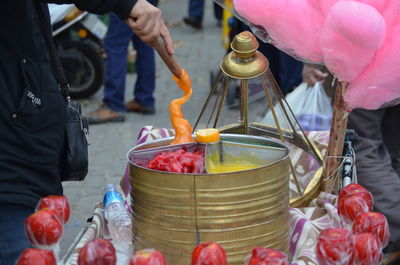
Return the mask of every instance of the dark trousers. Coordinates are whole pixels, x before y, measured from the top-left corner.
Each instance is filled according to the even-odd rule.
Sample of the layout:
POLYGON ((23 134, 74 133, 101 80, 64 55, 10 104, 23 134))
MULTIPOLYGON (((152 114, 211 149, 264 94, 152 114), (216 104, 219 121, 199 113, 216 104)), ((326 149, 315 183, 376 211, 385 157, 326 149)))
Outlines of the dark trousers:
POLYGON ((400 248, 400 176, 399 178, 400 168, 400 105, 394 107, 372 111, 357 109, 352 112, 349 117, 349 128, 355 129, 358 135, 358 141, 356 145, 355 144, 357 172, 359 183, 367 188, 373 195, 375 200, 374 205, 375 210, 381 212, 387 217, 390 228, 392 246, 395 248, 400 248))
POLYGON ((26 218, 34 212, 34 208, 27 206, 15 204, 0 204, 0 265, 14 265, 21 252, 25 249, 31 247, 28 241, 25 233, 24 222, 26 218))
POLYGON ((189 0, 189 17, 193 18, 199 21, 201 21, 203 20, 204 10, 204 0, 189 0))
POLYGON ((106 78, 104 88, 104 102, 107 106, 116 111, 125 111, 124 101, 125 95, 125 81, 127 70, 127 49, 131 40, 137 53, 136 65, 137 79, 134 89, 134 99, 141 105, 145 107, 154 107, 155 101, 153 94, 155 89, 155 60, 154 49, 139 39, 138 35, 134 34, 127 24, 119 19, 117 15, 110 13, 110 22, 107 34, 104 43, 107 54, 106 65, 106 78))
MULTIPOLYGON (((190 17, 201 22, 202 22, 204 14, 204 9, 205 1, 203 0, 189 0, 189 17, 190 17)), ((214 4, 214 15, 217 20, 220 21, 222 20, 222 16, 223 10, 220 6, 215 3, 214 4)))

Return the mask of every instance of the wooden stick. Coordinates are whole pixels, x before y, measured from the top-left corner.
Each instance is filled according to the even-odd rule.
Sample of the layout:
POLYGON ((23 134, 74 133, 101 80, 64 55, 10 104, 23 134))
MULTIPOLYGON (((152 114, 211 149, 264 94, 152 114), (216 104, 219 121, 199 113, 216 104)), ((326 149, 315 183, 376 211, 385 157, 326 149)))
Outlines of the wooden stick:
POLYGON ((165 46, 165 44, 161 37, 160 37, 155 41, 154 41, 152 45, 156 50, 167 66, 173 75, 179 79, 180 79, 182 73, 182 69, 179 64, 173 56, 169 54, 165 46))
POLYGON ((347 84, 348 83, 342 82, 338 82, 336 88, 333 109, 333 114, 328 147, 327 153, 325 159, 325 164, 324 171, 323 175, 324 179, 322 183, 322 190, 326 192, 331 193, 337 194, 340 190, 340 185, 341 181, 338 179, 339 177, 337 169, 340 165, 342 159, 338 158, 338 157, 343 155, 344 142, 347 126, 347 118, 348 114, 345 108, 345 105, 343 97, 347 84))

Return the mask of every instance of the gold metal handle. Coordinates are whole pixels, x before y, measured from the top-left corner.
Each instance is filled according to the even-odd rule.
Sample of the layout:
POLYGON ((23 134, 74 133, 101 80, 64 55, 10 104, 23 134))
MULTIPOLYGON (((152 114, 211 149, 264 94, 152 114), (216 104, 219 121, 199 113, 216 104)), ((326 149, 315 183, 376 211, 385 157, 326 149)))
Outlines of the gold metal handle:
POLYGON ((179 64, 174 57, 174 56, 169 54, 165 46, 165 44, 161 37, 159 37, 153 42, 153 46, 156 50, 167 66, 173 75, 179 79, 180 78, 182 73, 182 69, 179 64))

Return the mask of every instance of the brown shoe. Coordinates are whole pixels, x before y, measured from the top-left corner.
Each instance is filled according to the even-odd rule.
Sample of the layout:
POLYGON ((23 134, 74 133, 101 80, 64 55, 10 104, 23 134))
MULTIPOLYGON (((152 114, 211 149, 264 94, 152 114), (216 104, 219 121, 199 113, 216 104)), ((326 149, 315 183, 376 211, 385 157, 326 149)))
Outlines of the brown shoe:
POLYGON ((154 114, 155 114, 155 108, 153 107, 145 107, 140 105, 137 101, 133 100, 129 101, 125 104, 125 106, 127 111, 130 112, 134 112, 151 115, 154 114))
POLYGON ((125 121, 125 117, 123 113, 114 111, 105 105, 104 105, 97 109, 98 110, 92 112, 85 116, 88 120, 89 124, 99 124, 109 122, 121 122, 125 121))

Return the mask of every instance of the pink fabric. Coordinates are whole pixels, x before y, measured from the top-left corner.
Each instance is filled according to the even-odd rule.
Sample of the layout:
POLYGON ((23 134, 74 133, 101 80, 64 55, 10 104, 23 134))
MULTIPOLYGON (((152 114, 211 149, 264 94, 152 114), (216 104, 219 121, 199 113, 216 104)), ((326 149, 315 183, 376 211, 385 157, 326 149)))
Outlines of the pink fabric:
MULTIPOLYGON (((171 129, 159 128, 152 126, 146 126, 141 129, 141 130, 138 135, 136 145, 142 144, 150 142, 154 140, 171 137, 172 136, 174 136, 174 131, 171 129)), ((125 170, 123 177, 121 180, 120 185, 126 197, 130 194, 130 185, 129 181, 130 175, 129 163, 128 163, 125 170)))
POLYGON ((253 24, 263 26, 276 46, 283 51, 307 61, 324 64, 340 79, 350 84, 344 96, 349 111, 355 108, 376 109, 389 102, 393 105, 400 102, 400 48, 400 0, 242 0, 234 0, 234 5, 239 14, 253 24))
POLYGON ((337 196, 325 193, 322 192, 317 199, 312 201, 309 207, 305 208, 293 208, 289 210, 290 218, 291 237, 290 248, 290 253, 292 256, 292 265, 318 265, 315 251, 316 241, 319 234, 322 230, 329 228, 336 228, 341 227, 340 217, 339 217, 336 206, 337 200, 337 196))

